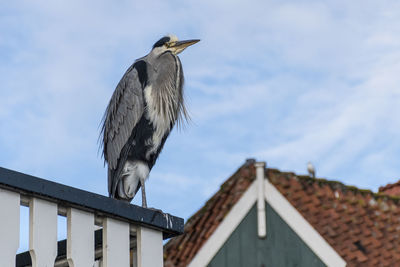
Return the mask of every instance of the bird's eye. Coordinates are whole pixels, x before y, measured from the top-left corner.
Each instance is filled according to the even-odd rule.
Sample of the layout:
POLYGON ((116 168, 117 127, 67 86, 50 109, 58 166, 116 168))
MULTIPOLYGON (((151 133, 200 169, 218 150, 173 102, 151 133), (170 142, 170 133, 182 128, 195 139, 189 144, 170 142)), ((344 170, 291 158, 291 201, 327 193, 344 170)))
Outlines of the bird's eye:
POLYGON ((170 44, 169 43, 165 43, 166 48, 169 48, 170 46, 170 44))

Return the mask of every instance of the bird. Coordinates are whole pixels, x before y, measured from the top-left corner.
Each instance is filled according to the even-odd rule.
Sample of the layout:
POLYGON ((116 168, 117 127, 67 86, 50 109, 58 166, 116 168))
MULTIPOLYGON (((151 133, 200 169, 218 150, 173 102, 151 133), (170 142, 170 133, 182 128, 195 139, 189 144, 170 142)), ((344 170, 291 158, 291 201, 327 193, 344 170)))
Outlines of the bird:
POLYGON ((145 183, 174 125, 187 122, 189 117, 184 100, 184 76, 181 62, 178 56, 184 49, 200 41, 199 39, 179 40, 175 35, 169 34, 156 41, 148 54, 136 60, 127 70, 116 87, 109 102, 103 117, 100 137, 104 161, 108 166, 108 187, 109 197, 131 202, 140 188, 142 192, 142 207, 147 208, 147 203, 145 187, 145 183))
POLYGON ((307 169, 310 177, 311 176, 313 178, 315 178, 315 168, 311 162, 308 162, 307 165, 307 169))

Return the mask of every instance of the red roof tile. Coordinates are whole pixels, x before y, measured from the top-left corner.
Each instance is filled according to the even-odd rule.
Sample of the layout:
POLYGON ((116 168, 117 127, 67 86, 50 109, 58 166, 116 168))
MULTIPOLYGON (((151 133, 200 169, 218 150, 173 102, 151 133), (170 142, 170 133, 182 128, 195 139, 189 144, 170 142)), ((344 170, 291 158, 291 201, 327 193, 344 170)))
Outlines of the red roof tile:
MULTIPOLYGON (((269 180, 338 253, 347 262, 347 266, 400 266, 400 208, 399 204, 400 198, 392 197, 381 192, 377 194, 367 190, 361 190, 355 187, 346 186, 339 182, 317 179, 285 172, 281 172, 275 169, 266 169, 266 175, 269 180)), ((187 266, 204 243, 209 238, 232 207, 248 188, 255 178, 255 167, 251 162, 243 166, 221 186, 220 190, 197 212, 186 222, 184 234, 170 240, 164 248, 165 267, 180 267, 187 266)))

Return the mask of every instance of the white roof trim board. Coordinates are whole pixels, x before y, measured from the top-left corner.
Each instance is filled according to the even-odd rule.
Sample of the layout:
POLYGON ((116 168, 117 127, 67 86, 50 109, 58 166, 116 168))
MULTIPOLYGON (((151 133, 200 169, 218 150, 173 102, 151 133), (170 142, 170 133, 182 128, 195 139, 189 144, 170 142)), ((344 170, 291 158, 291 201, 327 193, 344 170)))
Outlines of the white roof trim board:
POLYGON ((265 189, 264 191, 266 200, 271 206, 288 225, 327 266, 338 267, 346 266, 346 263, 340 256, 327 242, 290 203, 266 178, 264 182, 265 189))
POLYGON ((207 266, 212 259, 219 250, 227 240, 231 234, 245 217, 249 211, 256 201, 257 197, 257 189, 256 184, 254 181, 247 190, 239 200, 232 208, 227 215, 216 229, 214 233, 210 236, 197 253, 192 260, 188 266, 189 267, 194 267, 207 266))

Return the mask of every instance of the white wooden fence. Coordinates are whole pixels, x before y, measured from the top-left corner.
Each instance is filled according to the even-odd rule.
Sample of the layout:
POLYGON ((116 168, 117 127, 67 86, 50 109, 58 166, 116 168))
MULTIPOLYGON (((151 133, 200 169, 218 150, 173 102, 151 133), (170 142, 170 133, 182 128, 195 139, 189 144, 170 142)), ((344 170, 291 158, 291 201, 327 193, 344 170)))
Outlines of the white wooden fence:
POLYGON ((87 267, 97 266, 106 267, 126 267, 130 266, 147 267, 163 267, 163 237, 175 236, 183 231, 183 220, 179 218, 164 213, 146 209, 120 201, 81 190, 1 168, 0 170, 0 267, 16 267, 16 253, 19 246, 20 205, 29 206, 29 244, 30 264, 21 264, 19 266, 47 267, 54 266, 87 267), (67 216, 67 229, 66 252, 61 250, 57 241, 57 215, 67 216), (97 240, 98 247, 95 243, 95 229, 102 232, 102 240, 97 240))

